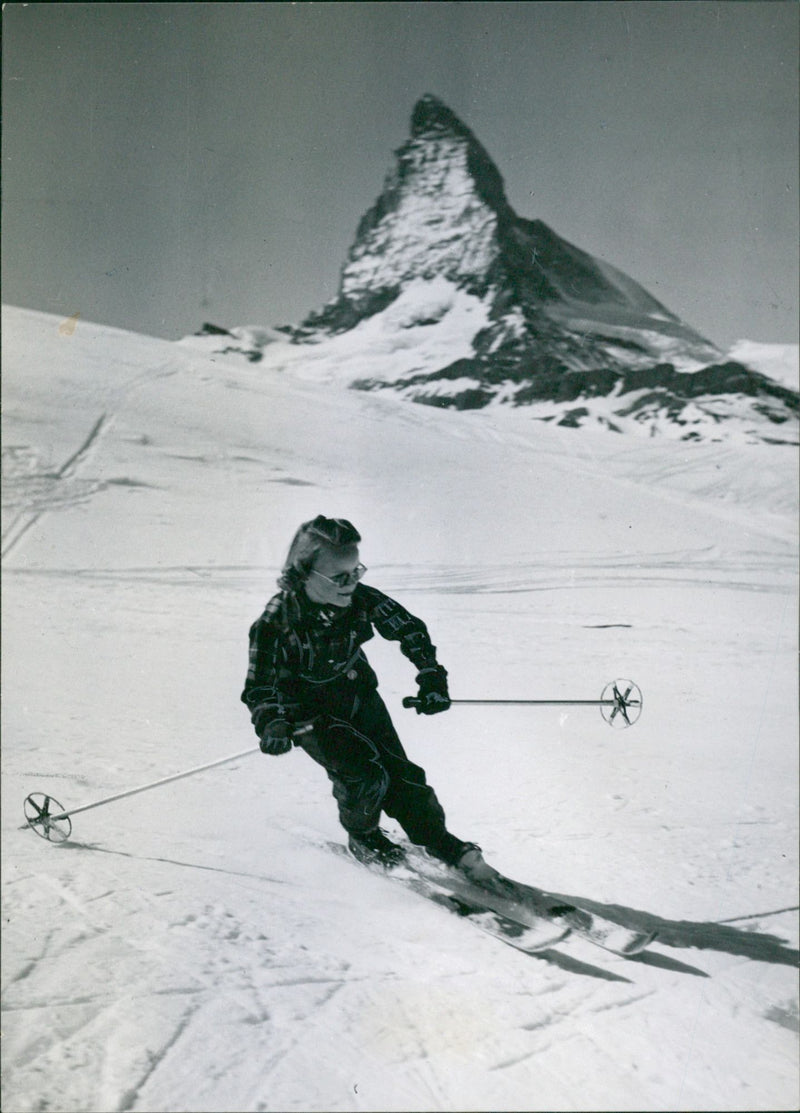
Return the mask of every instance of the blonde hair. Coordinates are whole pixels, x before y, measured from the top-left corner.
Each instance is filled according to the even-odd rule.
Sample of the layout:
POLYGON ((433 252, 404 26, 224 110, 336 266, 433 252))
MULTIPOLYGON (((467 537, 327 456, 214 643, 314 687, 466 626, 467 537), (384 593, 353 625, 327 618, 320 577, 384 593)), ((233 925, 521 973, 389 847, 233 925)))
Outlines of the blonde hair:
POLYGON ((277 585, 284 590, 292 590, 304 583, 311 571, 317 554, 322 551, 334 552, 353 547, 361 541, 361 536, 353 525, 344 518, 328 518, 319 514, 315 519, 303 523, 297 531, 292 541, 277 585))

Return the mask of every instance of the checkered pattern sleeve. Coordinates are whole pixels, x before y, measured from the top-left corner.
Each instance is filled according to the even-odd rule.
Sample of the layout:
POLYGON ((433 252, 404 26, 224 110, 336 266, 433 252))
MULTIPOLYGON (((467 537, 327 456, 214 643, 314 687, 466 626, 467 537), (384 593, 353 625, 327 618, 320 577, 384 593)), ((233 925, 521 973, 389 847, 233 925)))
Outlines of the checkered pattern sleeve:
POLYGON ((256 733, 260 738, 269 724, 276 720, 292 721, 298 706, 293 696, 291 681, 293 674, 289 661, 289 645, 278 620, 278 601, 277 597, 268 606, 260 618, 251 626, 249 636, 249 662, 246 680, 241 699, 248 707, 256 733))
POLYGON ((431 640, 425 623, 405 609, 401 604, 374 588, 360 584, 360 589, 364 594, 368 607, 369 618, 377 633, 387 640, 398 641, 402 652, 420 671, 437 667, 436 649, 431 640))

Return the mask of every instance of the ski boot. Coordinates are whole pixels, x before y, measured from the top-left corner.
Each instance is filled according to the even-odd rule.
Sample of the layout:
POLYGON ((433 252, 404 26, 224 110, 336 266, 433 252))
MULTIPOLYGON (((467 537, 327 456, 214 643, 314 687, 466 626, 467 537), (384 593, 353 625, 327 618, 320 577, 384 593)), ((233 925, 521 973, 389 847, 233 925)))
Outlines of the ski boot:
POLYGON ((357 860, 364 864, 378 864, 388 868, 400 865, 405 861, 405 853, 403 849, 388 839, 378 827, 373 830, 359 835, 350 834, 348 841, 349 850, 357 860))
POLYGON ((485 862, 480 847, 474 843, 465 843, 458 859, 454 864, 454 868, 461 872, 467 879, 477 885, 484 886, 490 886, 499 882, 502 876, 485 862))

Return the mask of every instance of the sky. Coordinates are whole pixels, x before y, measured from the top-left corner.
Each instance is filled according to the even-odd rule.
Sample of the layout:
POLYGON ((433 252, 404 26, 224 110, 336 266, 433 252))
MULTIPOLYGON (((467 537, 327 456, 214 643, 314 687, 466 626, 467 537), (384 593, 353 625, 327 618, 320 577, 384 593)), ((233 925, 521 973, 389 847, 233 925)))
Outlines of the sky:
POLYGON ((295 324, 337 294, 340 271, 361 216, 374 202, 408 132, 413 103, 426 92, 439 96, 473 131, 501 170, 509 201, 521 217, 543 220, 564 238, 626 272, 687 323, 723 348, 742 338, 781 344, 798 340, 798 5, 792 2, 635 2, 627 3, 216 3, 6 4, 3 11, 3 302, 175 339, 195 331, 206 321, 226 326, 295 324))

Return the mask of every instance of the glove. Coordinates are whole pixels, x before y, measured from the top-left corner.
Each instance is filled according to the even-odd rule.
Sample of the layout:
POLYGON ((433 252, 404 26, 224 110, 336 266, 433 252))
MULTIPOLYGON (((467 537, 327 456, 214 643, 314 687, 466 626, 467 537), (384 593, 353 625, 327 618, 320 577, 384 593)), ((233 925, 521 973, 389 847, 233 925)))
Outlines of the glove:
POLYGON ((260 740, 260 748, 262 753, 277 756, 289 752, 292 748, 293 743, 292 736, 292 728, 289 723, 284 720, 274 720, 266 726, 260 740))
POLYGON ((416 678, 419 690, 418 691, 416 709, 418 714, 432 715, 445 711, 451 706, 447 683, 447 672, 442 666, 436 665, 420 671, 416 678))

